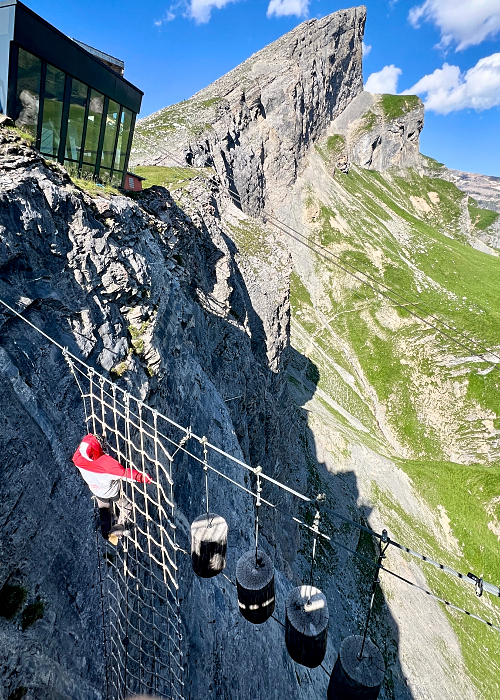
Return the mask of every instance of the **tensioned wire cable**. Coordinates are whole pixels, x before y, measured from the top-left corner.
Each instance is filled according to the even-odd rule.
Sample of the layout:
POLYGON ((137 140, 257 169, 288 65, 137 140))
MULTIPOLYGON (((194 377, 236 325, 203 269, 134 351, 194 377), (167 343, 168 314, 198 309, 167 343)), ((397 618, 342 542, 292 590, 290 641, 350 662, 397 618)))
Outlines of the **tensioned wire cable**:
MULTIPOLYGON (((451 325, 431 312, 422 301, 415 302, 411 301, 399 291, 395 291, 382 282, 357 267, 348 261, 342 262, 341 258, 317 243, 309 241, 308 237, 279 219, 273 214, 264 209, 263 214, 270 219, 269 223, 286 235, 291 235, 287 231, 283 231, 279 226, 284 226, 299 237, 298 242, 300 242, 341 269, 386 298, 396 305, 407 310, 424 323, 453 341, 464 347, 475 356, 482 357, 486 353, 500 360, 500 356, 485 347, 481 347, 479 343, 455 326, 451 325), (477 346, 484 354, 479 354, 474 350, 460 343, 416 314, 409 311, 407 305, 413 306, 418 309, 422 309, 431 318, 445 327, 456 332, 462 337, 477 346), (406 304, 402 306, 390 297, 376 289, 370 284, 352 274, 345 266, 352 268, 355 272, 362 275, 369 280, 383 288, 389 293, 399 297, 406 304)), ((228 191, 231 196, 239 201, 240 207, 242 204, 241 197, 238 192, 233 190, 229 187, 228 191)), ((235 179, 225 171, 224 176, 236 187, 235 179)), ((163 151, 167 156, 178 163, 180 162, 175 156, 167 151, 163 151)), ((186 168, 197 169, 187 163, 186 168)))
MULTIPOLYGON (((204 467, 204 466, 255 498, 256 494, 218 470, 206 460, 199 457, 186 447, 184 437, 179 443, 158 430, 158 435, 177 448, 174 454, 181 451, 204 467)), ((388 538, 391 545, 433 566, 470 584, 475 586, 475 580, 431 558, 388 538)), ((327 535, 318 531, 295 516, 285 512, 277 505, 261 497, 261 502, 275 509, 301 526, 306 528, 326 540, 330 539, 327 535)), ((334 511, 329 511, 332 516, 365 532, 380 540, 383 536, 370 528, 363 525, 334 511)), ((496 586, 487 582, 483 582, 484 590, 496 597, 500 597, 500 589, 496 586)), ((203 445, 211 446, 205 438, 198 438, 192 433, 191 428, 184 428, 186 434, 196 439, 203 445)), ((294 492, 307 502, 313 502, 310 498, 294 492)), ((247 466, 249 470, 256 474, 255 469, 247 466)), ((121 402, 116 401, 117 406, 122 406, 121 402)), ((135 415, 133 411, 129 411, 129 415, 135 415)), ((265 476, 260 470, 257 474, 265 476)), ((280 483, 276 482, 279 487, 284 487, 280 483)), ((230 457, 226 452, 222 455, 230 457)), ((82 370, 75 368, 79 370, 83 374, 82 370)))
MULTIPOLYGON (((430 563, 447 572, 455 575, 464 580, 468 580, 463 575, 429 558, 401 545, 378 533, 352 520, 332 511, 330 514, 341 519, 346 522, 369 533, 371 535, 380 539, 383 538, 387 543, 387 547, 391 544, 430 563)), ((297 523, 308 530, 312 532, 314 537, 320 537, 328 542, 332 548, 336 545, 344 549, 371 566, 375 566, 375 562, 361 555, 347 546, 320 532, 316 525, 310 526, 296 517, 292 516, 269 502, 262 499, 263 502, 277 509, 281 514, 297 523)), ((500 632, 500 627, 484 619, 437 596, 430 591, 404 578, 387 568, 377 564, 377 568, 382 569, 396 578, 420 590, 437 601, 492 628, 500 632)), ((114 406, 119 405, 127 407, 128 402, 126 397, 130 396, 126 391, 118 387, 108 379, 104 378, 86 364, 80 361, 82 365, 86 367, 88 371, 88 375, 84 375, 91 381, 95 375, 99 378, 99 382, 101 386, 101 401, 104 394, 104 382, 108 383, 120 390, 124 395, 125 405, 115 399, 114 406)), ((202 464, 208 466, 208 461, 205 453, 203 461, 191 453, 181 444, 183 439, 178 443, 172 440, 170 441, 177 447, 177 451, 181 450, 193 457, 202 464)), ((128 644, 125 650, 124 688, 126 685, 126 678, 128 673, 140 682, 140 678, 138 678, 127 668, 128 644)), ((205 437, 200 439, 204 447, 208 446, 209 444, 205 437)), ((186 428, 185 434, 194 437, 190 428, 186 428)), ((90 397, 93 397, 95 401, 99 401, 99 397, 91 392, 90 397)), ((148 408, 142 401, 135 399, 139 405, 148 408)), ((493 592, 487 588, 492 585, 490 584, 485 584, 484 589, 493 592)), ((95 414, 93 408, 91 417, 93 421, 95 414)), ((233 481, 234 485, 242 488, 241 485, 233 481)), ((138 649, 142 654, 142 642, 138 649)), ((216 470, 219 475, 224 476, 220 471, 216 470)), ((126 624, 130 622, 127 615, 126 624)), ((82 395, 83 400, 88 396, 82 395)), ((44 334, 49 340, 50 336, 44 334)), ((184 552, 181 548, 175 548, 184 552)), ((62 351, 67 353, 67 349, 62 351)), ((117 394, 114 390, 113 395, 117 394)), ((258 474, 263 473, 259 470, 258 474)), ((496 589, 497 594, 498 596, 498 589, 496 589)), ((80 368, 80 372, 84 374, 80 368)), ((128 413, 130 416, 130 409, 128 413)), ((24 321, 25 319, 21 316, 24 321)))
MULTIPOLYGON (((492 364, 491 360, 484 356, 488 355, 500 361, 500 355, 482 345, 462 330, 437 316, 426 308, 422 301, 414 302, 400 292, 396 291, 348 261, 344 261, 337 255, 316 243, 289 225, 279 219, 269 211, 262 209, 263 213, 271 225, 284 234, 300 243, 341 270, 386 299, 396 306, 405 310, 411 315, 452 342, 460 346, 472 355, 492 364), (473 344, 474 348, 459 340, 407 307, 412 306, 449 330, 457 333, 459 337, 473 344), (386 291, 381 291, 372 285, 377 285, 386 291), (390 294, 400 299, 402 303, 392 298, 390 294)), ((240 207, 242 204, 241 197, 238 192, 232 189, 230 184, 228 191, 231 197, 239 201, 240 207)), ((227 172, 223 175, 236 187, 235 180, 227 172)), ((175 156, 167 151, 163 153, 176 162, 180 162, 175 156)), ((197 170, 193 166, 187 164, 183 166, 178 166, 197 170)))
MULTIPOLYGON (((61 350, 64 354, 84 367, 91 373, 121 391, 125 396, 129 393, 109 380, 71 353, 39 328, 0 299, 0 303, 61 350)), ((185 428, 166 416, 154 410, 141 402, 139 403, 156 415, 183 432, 215 452, 255 474, 255 469, 221 449, 206 441, 192 432, 191 428, 185 428)), ((476 584, 475 580, 431 558, 388 538, 390 544, 414 557, 426 562, 439 569, 472 585, 476 584)), ((304 502, 313 503, 312 499, 294 490, 260 471, 260 476, 276 486, 297 497, 304 502)), ((334 511, 328 511, 331 515, 381 540, 383 535, 334 511)), ((158 431, 158 436, 164 438, 190 457, 201 464, 205 464, 204 460, 199 457, 185 447, 180 440, 179 443, 158 431)), ((294 516, 290 515, 274 504, 262 498, 262 502, 278 511, 298 524, 316 533, 313 528, 294 516)), ((207 462, 209 468, 222 477, 229 480, 234 485, 255 497, 255 493, 228 477, 207 462)), ((483 587, 485 591, 496 597, 500 597, 500 588, 488 582, 483 582, 483 587)), ((318 536, 328 541, 332 540, 329 536, 321 532, 317 532, 318 536)), ((125 405, 116 399, 116 404, 125 408, 125 405)), ((85 372, 75 366, 85 377, 85 372)), ((132 411, 128 410, 130 415, 134 415, 132 411)), ((149 425, 145 420, 145 428, 149 425)))
MULTIPOLYGON (((366 564, 384 571, 399 580, 419 590, 438 602, 484 624, 500 633, 500 627, 483 618, 460 607, 438 596, 431 591, 419 585, 396 573, 381 564, 379 564, 333 538, 327 537, 321 533, 316 533, 320 536, 325 537, 330 545, 335 552, 333 544, 345 550, 366 564)), ((223 577, 232 585, 236 587, 236 585, 227 575, 223 573, 223 577)), ((273 615, 272 617, 281 625, 284 626, 282 622, 273 615)), ((389 544, 394 544, 391 540, 387 540, 389 544)), ((184 554, 190 555, 186 552, 182 550, 184 554)), ((374 532, 374 537, 378 534, 374 532)), ((311 529, 311 527, 305 526, 311 529)))

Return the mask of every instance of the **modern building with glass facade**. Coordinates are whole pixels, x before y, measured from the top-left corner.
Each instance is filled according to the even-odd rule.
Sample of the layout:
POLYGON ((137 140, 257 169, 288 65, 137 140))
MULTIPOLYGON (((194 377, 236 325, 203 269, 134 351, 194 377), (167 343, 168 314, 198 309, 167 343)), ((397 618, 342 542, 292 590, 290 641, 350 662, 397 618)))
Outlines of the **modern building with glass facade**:
POLYGON ((34 137, 36 148, 44 155, 62 162, 71 171, 82 172, 119 187, 123 184, 128 162, 136 116, 140 109, 143 93, 123 78, 123 62, 67 37, 22 4, 14 0, 0 0, 0 112, 12 118, 17 126, 34 137))

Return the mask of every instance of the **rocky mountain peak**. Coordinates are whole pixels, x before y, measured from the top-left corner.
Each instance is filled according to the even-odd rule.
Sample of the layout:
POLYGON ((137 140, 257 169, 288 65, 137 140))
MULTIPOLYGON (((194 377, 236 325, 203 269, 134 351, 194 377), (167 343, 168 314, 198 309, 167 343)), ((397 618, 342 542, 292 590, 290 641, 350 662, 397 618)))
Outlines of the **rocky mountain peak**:
POLYGON ((225 175, 243 209, 254 213, 263 208, 264 202, 294 182, 308 148, 317 139, 324 135, 330 124, 362 90, 362 41, 367 9, 361 6, 336 12, 320 20, 309 20, 266 47, 187 101, 164 109, 138 122, 131 163, 136 164, 173 165, 178 159, 195 166, 214 165, 219 173, 225 175))

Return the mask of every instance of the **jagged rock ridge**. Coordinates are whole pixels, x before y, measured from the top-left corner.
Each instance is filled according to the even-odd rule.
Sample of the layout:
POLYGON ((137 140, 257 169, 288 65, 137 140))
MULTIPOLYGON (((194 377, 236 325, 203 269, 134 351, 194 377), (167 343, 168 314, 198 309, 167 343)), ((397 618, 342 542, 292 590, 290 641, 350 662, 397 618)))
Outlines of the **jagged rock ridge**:
POLYGON ((263 208, 265 197, 279 197, 295 180, 305 154, 314 142, 325 133, 331 122, 362 89, 362 41, 367 9, 362 7, 339 11, 320 20, 309 20, 255 54, 239 66, 185 102, 169 107, 139 121, 137 125, 131 160, 132 164, 174 165, 171 154, 194 166, 214 165, 222 179, 227 174, 231 186, 236 189, 245 210, 256 212, 263 208))

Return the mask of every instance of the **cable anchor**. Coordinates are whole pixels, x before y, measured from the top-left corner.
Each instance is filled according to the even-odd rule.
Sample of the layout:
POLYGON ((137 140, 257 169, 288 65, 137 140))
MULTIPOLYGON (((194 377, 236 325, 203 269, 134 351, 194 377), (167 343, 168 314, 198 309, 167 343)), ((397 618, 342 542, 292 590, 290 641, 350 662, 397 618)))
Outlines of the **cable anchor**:
POLYGON ((467 575, 467 577, 474 581, 475 585, 475 593, 477 597, 481 597, 483 595, 484 589, 484 582, 482 577, 479 577, 474 574, 470 572, 467 575))
POLYGON ((379 543, 380 551, 372 583, 371 595, 369 607, 360 652, 358 656, 358 660, 361 661, 363 654, 366 639, 375 598, 377 587, 380 583, 379 576, 379 572, 382 567, 382 562, 386 557, 385 553, 390 544, 390 541, 386 528, 382 532, 381 542, 379 543), (386 545, 382 549, 382 544, 386 545))

